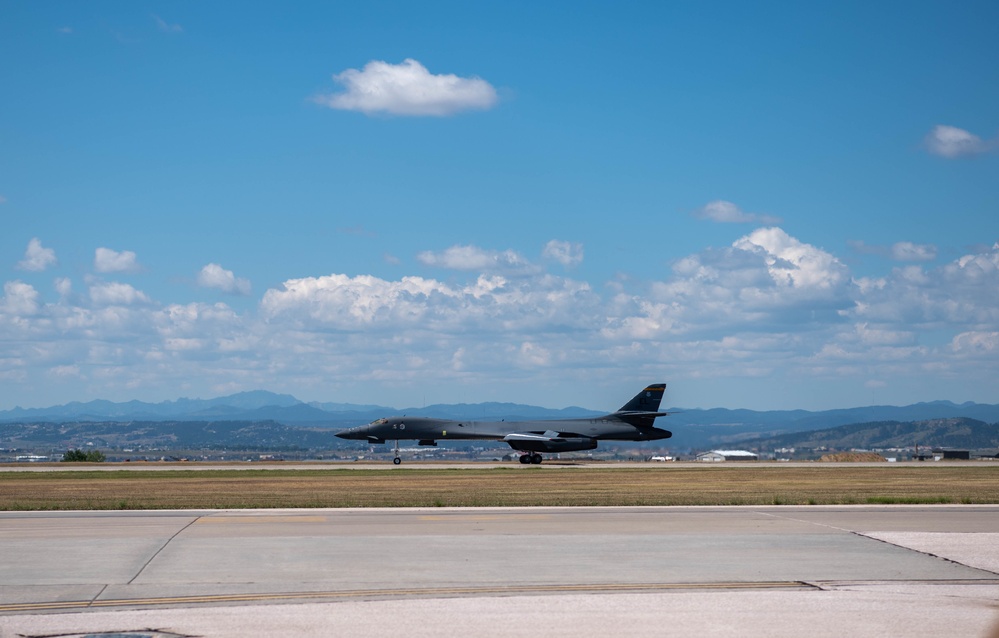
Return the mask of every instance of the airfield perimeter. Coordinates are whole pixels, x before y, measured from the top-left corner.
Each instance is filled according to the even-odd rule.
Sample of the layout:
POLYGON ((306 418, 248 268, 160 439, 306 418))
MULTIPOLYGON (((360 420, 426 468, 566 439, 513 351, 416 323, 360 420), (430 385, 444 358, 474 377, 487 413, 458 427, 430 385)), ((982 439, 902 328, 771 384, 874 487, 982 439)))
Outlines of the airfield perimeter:
POLYGON ((550 461, 540 466, 494 463, 451 464, 411 462, 396 467, 389 463, 241 464, 157 463, 12 465, 0 467, 0 510, 93 509, 179 509, 230 508, 584 506, 897 504, 951 503, 956 504, 999 504, 999 462, 859 463, 596 463, 550 461))
POLYGON ((0 637, 85 635, 262 637, 267 636, 634 636, 969 636, 999 638, 999 464, 971 463, 851 465, 830 464, 676 465, 541 465, 451 469, 414 463, 395 468, 314 469, 274 465, 269 469, 137 469, 46 468, 0 473, 0 501, 10 510, 12 495, 53 498, 32 505, 48 508, 89 501, 93 507, 167 507, 168 497, 229 503, 218 507, 124 511, 0 511, 0 637), (432 501, 429 507, 318 507, 281 510, 291 502, 322 503, 326 492, 350 496, 357 503, 432 501), (522 501, 571 503, 574 507, 445 507, 460 494, 475 502, 522 501), (642 495, 657 506, 592 506, 642 495), (678 499, 722 500, 724 506, 662 506, 678 499), (796 499, 858 503, 853 505, 778 505, 796 499))

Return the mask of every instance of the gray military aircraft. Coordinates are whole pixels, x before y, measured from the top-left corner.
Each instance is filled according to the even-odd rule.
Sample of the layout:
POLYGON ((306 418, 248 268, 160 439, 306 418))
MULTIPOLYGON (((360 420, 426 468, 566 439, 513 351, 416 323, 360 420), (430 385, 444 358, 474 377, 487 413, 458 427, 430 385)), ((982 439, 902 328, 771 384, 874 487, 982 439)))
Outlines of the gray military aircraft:
POLYGON ((368 424, 343 430, 335 436, 351 440, 365 440, 373 444, 381 444, 395 440, 395 464, 400 464, 399 440, 417 440, 421 446, 436 446, 438 440, 493 440, 506 442, 515 450, 523 452, 519 462, 526 464, 540 464, 542 460, 541 452, 553 453, 596 449, 599 440, 634 441, 647 441, 671 438, 671 431, 654 427, 655 419, 670 413, 658 411, 667 384, 662 383, 649 385, 617 411, 603 416, 583 419, 540 420, 513 422, 458 421, 432 418, 397 416, 377 419, 368 424))

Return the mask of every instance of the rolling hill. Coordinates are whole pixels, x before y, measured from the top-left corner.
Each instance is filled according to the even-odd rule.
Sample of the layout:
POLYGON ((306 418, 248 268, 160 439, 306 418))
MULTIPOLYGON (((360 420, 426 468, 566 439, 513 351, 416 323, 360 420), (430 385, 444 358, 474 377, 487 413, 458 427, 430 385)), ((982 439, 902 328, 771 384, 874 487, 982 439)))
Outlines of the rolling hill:
POLYGON ((842 450, 859 449, 881 449, 923 447, 963 449, 999 448, 999 424, 989 424, 969 418, 959 417, 909 422, 885 421, 851 424, 827 429, 785 434, 746 442, 751 446, 772 449, 779 448, 818 449, 826 448, 842 450))

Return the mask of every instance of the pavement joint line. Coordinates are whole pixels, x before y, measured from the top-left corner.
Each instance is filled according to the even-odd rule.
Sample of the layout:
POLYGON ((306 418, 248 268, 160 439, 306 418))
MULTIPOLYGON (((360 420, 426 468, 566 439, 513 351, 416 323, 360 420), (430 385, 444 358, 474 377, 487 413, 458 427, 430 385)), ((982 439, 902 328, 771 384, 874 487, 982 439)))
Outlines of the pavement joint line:
POLYGON ((856 536, 883 543, 895 547, 909 551, 913 551, 930 557, 948 562, 960 566, 978 570, 990 574, 999 576, 999 572, 963 563, 957 560, 953 559, 930 552, 909 547, 870 535, 878 532, 870 531, 872 532, 851 532, 856 536))
POLYGON ((230 594, 79 601, 21 603, 0 605, 0 613, 37 612, 122 607, 241 603, 302 600, 344 600, 348 599, 500 595, 559 593, 613 593, 649 591, 772 590, 776 589, 818 591, 823 588, 812 583, 801 581, 778 581, 744 582, 737 581, 713 583, 624 583, 564 585, 532 585, 488 587, 454 587, 378 589, 247 594, 230 594))
POLYGON ((99 592, 97 592, 90 601, 91 605, 92 604, 99 600, 107 590, 110 585, 105 583, 101 588, 99 592))
POLYGON ((858 534, 855 531, 837 526, 819 522, 806 520, 790 516, 785 516, 770 512, 760 511, 758 509, 757 513, 776 518, 809 524, 834 530, 854 534, 858 534))
POLYGON ((176 538, 183 532, 203 517, 199 515, 194 518, 176 532, 149 558, 129 581, 127 584, 131 585, 163 550, 176 538))
POLYGON ((871 531, 865 532, 853 530, 815 521, 811 521, 791 516, 785 516, 775 513, 762 511, 758 511, 758 513, 776 518, 814 525, 847 533, 857 537, 882 543, 908 551, 917 552, 917 553, 964 567, 978 570, 990 574, 999 574, 999 573, 972 565, 968 565, 959 561, 929 552, 902 545, 872 536, 870 534, 878 533, 871 531))

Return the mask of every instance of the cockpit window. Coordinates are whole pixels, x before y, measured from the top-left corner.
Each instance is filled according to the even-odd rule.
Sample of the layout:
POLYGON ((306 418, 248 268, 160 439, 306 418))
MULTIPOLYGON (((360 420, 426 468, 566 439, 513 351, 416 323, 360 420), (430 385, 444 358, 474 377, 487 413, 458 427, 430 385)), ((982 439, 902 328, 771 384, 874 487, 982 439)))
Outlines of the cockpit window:
POLYGON ((382 425, 388 422, 387 418, 380 418, 371 422, 370 425, 382 425))

